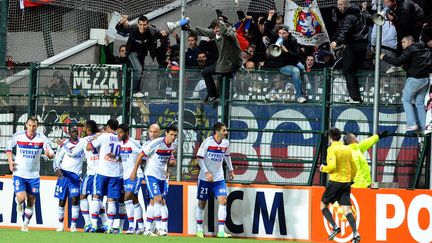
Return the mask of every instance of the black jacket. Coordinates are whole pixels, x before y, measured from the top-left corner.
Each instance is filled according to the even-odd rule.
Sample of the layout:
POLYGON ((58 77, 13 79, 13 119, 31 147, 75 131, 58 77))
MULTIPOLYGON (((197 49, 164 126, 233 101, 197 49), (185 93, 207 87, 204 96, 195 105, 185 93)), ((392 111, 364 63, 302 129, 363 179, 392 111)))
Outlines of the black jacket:
POLYGON ((127 28, 122 24, 118 23, 116 26, 116 31, 124 33, 129 33, 129 37, 126 44, 126 51, 128 56, 131 52, 135 52, 139 55, 145 57, 149 51, 153 59, 156 55, 157 39, 163 38, 159 30, 153 26, 149 26, 147 30, 143 33, 140 33, 137 24, 130 24, 127 28))
POLYGON ((345 12, 345 16, 342 23, 337 32, 335 41, 338 46, 344 44, 348 45, 354 42, 367 42, 368 38, 368 27, 371 23, 371 19, 370 15, 366 13, 361 11, 357 6, 349 6, 345 12))
POLYGON ((403 67, 407 73, 407 77, 420 78, 427 78, 432 70, 432 64, 431 53, 426 47, 424 43, 414 43, 402 51, 402 54, 398 57, 393 57, 386 55, 383 58, 384 61, 393 65, 398 66, 403 65, 403 67))
POLYGON ((419 33, 413 33, 416 31, 420 31, 421 27, 423 23, 424 13, 420 6, 411 0, 397 0, 397 5, 396 9, 391 12, 394 17, 393 24, 394 24, 399 37, 401 38, 407 35, 412 35, 415 39, 419 33))
POLYGON ((296 66, 299 62, 301 54, 300 48, 295 37, 290 34, 287 40, 284 40, 283 44, 286 48, 288 51, 287 53, 281 52, 283 53, 279 56, 275 58, 266 59, 264 68, 280 68, 285 66, 288 65, 296 66))

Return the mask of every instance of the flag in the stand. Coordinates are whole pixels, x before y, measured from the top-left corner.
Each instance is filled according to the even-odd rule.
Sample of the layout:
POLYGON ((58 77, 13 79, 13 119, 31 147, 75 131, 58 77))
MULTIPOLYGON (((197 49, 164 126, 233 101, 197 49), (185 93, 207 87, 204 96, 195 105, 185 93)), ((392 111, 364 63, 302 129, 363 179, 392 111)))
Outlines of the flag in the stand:
POLYGON ((249 46, 249 42, 245 37, 245 30, 249 29, 250 25, 252 20, 248 19, 245 19, 235 24, 237 37, 241 50, 243 51, 249 46))
POLYGON ((316 0, 315 0, 307 7, 299 7, 296 3, 291 0, 287 0, 286 5, 285 17, 284 22, 290 29, 291 34, 296 38, 298 43, 303 45, 312 46, 318 46, 324 43, 329 42, 329 37, 316 0))

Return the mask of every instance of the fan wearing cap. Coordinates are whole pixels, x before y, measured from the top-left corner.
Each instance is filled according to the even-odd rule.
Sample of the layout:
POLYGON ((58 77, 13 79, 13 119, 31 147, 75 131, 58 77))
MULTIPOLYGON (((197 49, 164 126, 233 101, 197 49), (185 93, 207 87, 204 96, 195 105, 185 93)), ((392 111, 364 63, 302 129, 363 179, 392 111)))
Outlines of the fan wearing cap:
MULTIPOLYGON (((219 56, 215 64, 206 67, 202 69, 202 75, 207 87, 208 94, 205 101, 213 102, 217 102, 219 94, 218 93, 215 82, 212 76, 215 74, 221 74, 220 83, 220 88, 222 79, 225 78, 227 83, 225 87, 229 87, 229 79, 232 78, 234 72, 242 66, 241 51, 236 35, 235 29, 230 25, 226 23, 227 18, 220 17, 220 18, 213 20, 208 28, 197 27, 189 29, 190 32, 199 36, 205 36, 215 41, 218 50, 219 56)), ((227 97, 227 92, 224 97, 227 97)))

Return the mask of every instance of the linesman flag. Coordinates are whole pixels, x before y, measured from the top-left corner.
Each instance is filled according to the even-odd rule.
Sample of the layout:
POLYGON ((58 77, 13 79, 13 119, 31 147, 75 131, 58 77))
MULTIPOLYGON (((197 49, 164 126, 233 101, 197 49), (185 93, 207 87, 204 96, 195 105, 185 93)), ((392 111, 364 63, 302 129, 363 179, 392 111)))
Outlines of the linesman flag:
POLYGON ((312 1, 308 7, 299 7, 296 3, 291 0, 287 0, 285 8, 286 9, 284 21, 285 25, 289 26, 291 34, 296 38, 298 43, 303 45, 310 46, 318 46, 324 43, 329 42, 329 37, 316 0, 312 1))

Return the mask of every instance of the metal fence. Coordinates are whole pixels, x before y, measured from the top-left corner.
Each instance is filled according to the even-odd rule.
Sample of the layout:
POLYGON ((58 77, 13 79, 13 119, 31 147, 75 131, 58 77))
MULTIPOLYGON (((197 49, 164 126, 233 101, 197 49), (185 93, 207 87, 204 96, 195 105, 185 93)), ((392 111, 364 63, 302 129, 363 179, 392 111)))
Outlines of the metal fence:
MULTIPOLYGON (((196 180, 199 168, 195 155, 202 141, 211 134, 211 126, 220 119, 228 124, 232 155, 237 183, 265 183, 291 185, 320 185, 320 174, 317 170, 318 164, 324 162, 327 145, 326 131, 333 125, 344 131, 357 133, 361 139, 371 136, 373 108, 373 73, 359 72, 363 104, 345 104, 347 93, 344 79, 340 71, 327 69, 303 74, 303 88, 308 99, 307 103, 300 104, 296 102, 294 88, 289 76, 282 75, 276 70, 239 71, 229 85, 229 97, 221 97, 220 103, 205 103, 206 89, 199 70, 187 70, 185 81, 184 141, 183 146, 182 180, 196 180)), ((145 69, 141 86, 144 97, 134 98, 130 90, 131 71, 121 66, 79 65, 49 67, 45 68, 34 65, 21 70, 0 70, 0 151, 4 151, 7 141, 14 132, 22 130, 28 113, 37 115, 41 122, 39 130, 48 136, 56 147, 56 141, 67 137, 67 123, 80 123, 91 119, 102 125, 112 116, 131 125, 131 136, 142 142, 146 140, 147 127, 152 123, 157 123, 163 128, 178 121, 178 72, 164 69, 145 69)), ((429 171, 426 156, 429 146, 425 146, 426 139, 421 135, 404 133, 405 116, 401 104, 401 93, 405 78, 399 74, 395 76, 385 75, 381 78, 380 95, 380 118, 379 131, 387 130, 393 135, 378 142, 378 160, 377 177, 380 182, 397 182, 402 187, 426 187, 429 171)), ((42 161, 41 175, 53 175, 51 161, 42 161)), ((0 152, 1 173, 9 173, 4 152, 0 152)), ((176 177, 174 169, 172 176, 176 177)))

